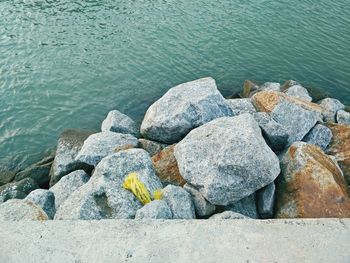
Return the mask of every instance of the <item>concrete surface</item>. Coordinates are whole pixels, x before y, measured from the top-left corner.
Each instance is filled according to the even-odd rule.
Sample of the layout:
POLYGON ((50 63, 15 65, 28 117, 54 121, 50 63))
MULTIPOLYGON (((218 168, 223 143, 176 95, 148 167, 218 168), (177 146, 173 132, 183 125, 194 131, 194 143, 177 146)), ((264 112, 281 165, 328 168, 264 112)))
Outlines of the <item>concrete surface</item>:
POLYGON ((0 222, 0 262, 8 263, 15 262, 61 262, 65 263, 74 262, 204 262, 350 262, 350 219, 317 219, 313 220, 268 220, 264 221, 256 220, 178 220, 158 221, 120 220, 84 221, 9 222, 0 222))

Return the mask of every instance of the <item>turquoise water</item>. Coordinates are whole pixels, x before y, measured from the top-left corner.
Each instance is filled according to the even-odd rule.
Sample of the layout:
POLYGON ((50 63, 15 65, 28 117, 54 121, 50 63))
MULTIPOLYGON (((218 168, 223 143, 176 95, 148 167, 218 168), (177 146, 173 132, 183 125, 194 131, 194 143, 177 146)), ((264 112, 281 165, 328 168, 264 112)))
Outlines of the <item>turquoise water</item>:
POLYGON ((0 5, 0 164, 16 169, 39 159, 47 149, 55 145, 58 134, 67 127, 84 128, 98 130, 101 122, 108 111, 117 108, 140 122, 147 107, 168 89, 179 83, 206 76, 213 76, 224 95, 228 95, 239 89, 245 79, 252 79, 259 82, 292 79, 323 89, 350 105, 350 7, 348 0, 285 0, 275 1, 253 0, 149 0, 139 1, 91 0, 87 1, 57 0, 1 0, 0 5))

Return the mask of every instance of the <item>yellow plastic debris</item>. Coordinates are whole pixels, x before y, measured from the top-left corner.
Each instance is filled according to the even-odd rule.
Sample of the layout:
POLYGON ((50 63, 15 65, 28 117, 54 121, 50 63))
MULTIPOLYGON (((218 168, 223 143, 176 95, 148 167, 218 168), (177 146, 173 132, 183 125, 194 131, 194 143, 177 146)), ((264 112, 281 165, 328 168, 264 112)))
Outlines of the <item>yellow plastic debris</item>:
POLYGON ((162 189, 159 189, 155 190, 153 194, 154 198, 154 200, 161 200, 163 196, 163 194, 161 190, 162 189))
POLYGON ((151 202, 151 198, 149 193, 145 185, 140 181, 136 172, 131 172, 133 173, 128 174, 124 181, 123 185, 123 189, 124 188, 130 191, 144 204, 151 202))

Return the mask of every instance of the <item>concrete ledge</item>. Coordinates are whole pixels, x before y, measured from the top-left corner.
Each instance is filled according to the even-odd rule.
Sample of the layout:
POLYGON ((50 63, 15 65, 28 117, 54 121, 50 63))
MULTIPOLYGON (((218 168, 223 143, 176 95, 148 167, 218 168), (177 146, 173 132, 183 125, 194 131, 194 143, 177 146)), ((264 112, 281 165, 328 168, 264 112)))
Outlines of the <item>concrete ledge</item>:
POLYGON ((309 220, 228 220, 189 220, 149 221, 127 220, 22 222, 0 222, 0 262, 132 262, 279 262, 350 262, 350 219, 311 219, 309 220))

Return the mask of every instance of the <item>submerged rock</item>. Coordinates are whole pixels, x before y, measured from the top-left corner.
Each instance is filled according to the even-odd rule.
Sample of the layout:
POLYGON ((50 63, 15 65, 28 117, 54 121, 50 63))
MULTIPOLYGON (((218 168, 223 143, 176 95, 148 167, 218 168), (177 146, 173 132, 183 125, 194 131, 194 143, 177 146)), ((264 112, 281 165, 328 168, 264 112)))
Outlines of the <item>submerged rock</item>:
POLYGON ((226 219, 252 219, 248 217, 239 213, 231 211, 224 211, 224 212, 212 215, 209 219, 219 220, 226 219))
POLYGON ((95 166, 105 157, 121 150, 124 150, 136 147, 138 144, 138 140, 133 136, 129 134, 124 134, 112 132, 106 131, 108 132, 102 132, 91 135, 85 140, 83 145, 80 151, 76 157, 76 160, 90 165, 95 166))
POLYGON ((322 107, 323 111, 324 118, 326 122, 335 122, 336 120, 336 115, 337 111, 342 110, 346 107, 338 100, 333 98, 325 98, 319 102, 319 105, 322 107))
POLYGON ((228 99, 227 101, 231 107, 233 114, 233 116, 236 116, 244 113, 248 113, 252 114, 256 112, 256 110, 252 103, 250 98, 244 98, 240 99, 228 99))
POLYGON ((10 182, 14 179, 16 173, 12 171, 10 171, 2 167, 0 167, 0 186, 4 185, 10 182))
POLYGON ((82 169, 87 172, 91 172, 91 166, 76 160, 75 159, 78 153, 81 149, 85 140, 93 133, 93 132, 76 129, 67 129, 60 134, 58 141, 57 149, 50 173, 50 187, 57 183, 62 177, 68 174, 73 171, 82 169))
POLYGON ((337 110, 336 120, 337 118, 337 123, 342 124, 344 124, 350 126, 350 113, 343 110, 339 110, 338 112, 337 110))
POLYGON ((217 89, 215 80, 211 78, 204 78, 185 83, 172 88, 157 101, 148 108, 141 126, 141 133, 145 138, 158 141, 165 143, 170 144, 180 141, 184 136, 194 128, 202 125, 212 120, 220 117, 233 115, 230 106, 217 89))
POLYGON ((48 220, 48 216, 46 214, 40 207, 29 201, 25 200, 12 199, 0 205, 0 221, 32 221, 37 220, 39 221, 48 220))
POLYGON ((150 155, 151 156, 153 156, 160 152, 163 149, 168 146, 169 146, 168 144, 164 144, 149 140, 140 138, 142 139, 137 140, 139 141, 139 147, 147 151, 150 155))
POLYGON ((264 219, 268 219, 273 217, 274 213, 275 193, 275 185, 276 184, 272 183, 265 187, 259 190, 258 190, 256 195, 258 212, 261 218, 264 219))
POLYGON ((161 200, 154 200, 141 208, 136 212, 135 219, 172 219, 172 213, 170 208, 166 202, 161 200))
POLYGON ((248 98, 252 92, 253 92, 259 89, 259 86, 253 82, 249 80, 245 80, 244 84, 243 85, 242 97, 244 98, 248 98))
POLYGON ((253 193, 257 190, 271 183, 278 175, 280 171, 278 158, 267 145, 262 135, 258 124, 250 114, 243 114, 235 117, 224 117, 211 122, 193 130, 180 142, 175 147, 175 156, 179 167, 180 173, 188 183, 192 184, 210 203, 217 205, 226 205, 231 204, 253 193))
POLYGON ((196 214, 201 217, 206 216, 208 216, 214 213, 216 209, 216 206, 210 203, 204 198, 200 192, 191 185, 187 183, 186 183, 183 188, 188 192, 189 192, 192 198, 193 203, 195 208, 196 214))
POLYGON ((136 211, 142 207, 141 202, 137 199, 133 193, 123 188, 123 183, 126 177, 132 172, 137 174, 138 178, 145 186, 153 198, 154 191, 162 188, 162 184, 154 172, 149 154, 145 151, 141 149, 128 149, 106 157, 98 164, 90 180, 71 194, 63 203, 56 212, 55 219, 72 219, 95 220, 111 218, 120 219, 127 219, 134 218, 136 211))
POLYGON ((0 187, 0 204, 10 199, 22 199, 26 197, 30 192, 38 188, 40 188, 39 187, 35 181, 31 178, 26 178, 17 182, 9 183, 0 187))
POLYGON ((242 199, 226 207, 225 210, 232 211, 241 214, 250 218, 252 218, 256 219, 260 218, 257 210, 255 197, 255 193, 253 193, 253 194, 242 199))
POLYGON ((117 110, 113 110, 108 113, 108 114, 105 120, 102 122, 101 129, 102 132, 108 131, 125 134, 130 134, 136 137, 140 136, 139 135, 139 129, 136 123, 128 116, 122 113, 117 110))
POLYGON ((165 148, 157 154, 154 156, 152 158, 153 165, 156 172, 156 173, 164 185, 171 184, 181 186, 183 186, 186 182, 181 175, 178 168, 177 162, 174 155, 174 146, 176 145, 172 145, 165 148))
POLYGON ((24 200, 30 201, 38 206, 42 208, 49 218, 49 219, 53 219, 54 216, 56 211, 55 206, 55 198, 54 193, 48 190, 42 189, 37 189, 33 191, 29 193, 29 194, 24 200))
POLYGON ((332 131, 327 127, 321 124, 317 124, 316 126, 312 128, 308 134, 303 138, 303 142, 304 141, 307 143, 315 145, 319 147, 323 150, 325 150, 329 144, 332 138, 332 131))
POLYGON ((331 141, 326 151, 327 154, 333 155, 336 159, 341 169, 348 184, 350 185, 350 130, 350 126, 339 124, 327 123, 327 127, 331 129, 333 136, 331 141))
POLYGON ((181 187, 172 185, 167 185, 162 191, 163 195, 163 199, 169 206, 171 210, 173 215, 173 219, 192 219, 196 218, 195 213, 195 209, 192 201, 191 196, 188 192, 181 187))
POLYGON ((288 88, 285 93, 290 96, 292 96, 301 99, 311 102, 312 101, 312 97, 309 94, 306 88, 303 87, 299 85, 295 85, 288 88))
POLYGON ((54 193, 55 199, 55 205, 56 211, 60 206, 73 192, 86 183, 87 183, 90 177, 86 173, 84 170, 77 170, 66 175, 59 180, 54 186, 50 188, 50 191, 54 193))
POLYGON ((305 218, 350 217, 350 202, 349 191, 340 171, 333 161, 316 146, 302 142, 295 142, 282 157, 281 162, 282 173, 277 182, 276 188, 277 192, 276 199, 276 218, 305 218))

